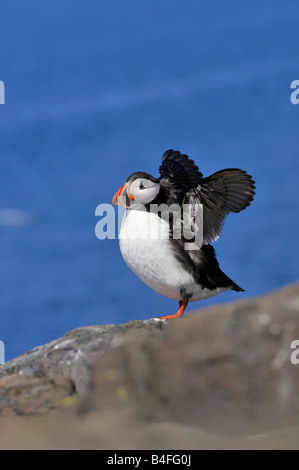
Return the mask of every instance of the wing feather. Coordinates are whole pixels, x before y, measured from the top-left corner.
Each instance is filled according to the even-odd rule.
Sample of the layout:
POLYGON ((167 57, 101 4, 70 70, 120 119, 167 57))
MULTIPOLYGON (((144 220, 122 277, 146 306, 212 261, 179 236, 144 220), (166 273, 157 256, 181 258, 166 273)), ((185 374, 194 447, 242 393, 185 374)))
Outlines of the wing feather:
POLYGON ((197 187, 190 190, 186 197, 194 203, 203 204, 203 243, 208 244, 218 239, 222 231, 224 225, 225 219, 230 212, 238 213, 248 207, 253 199, 255 194, 255 183, 250 175, 244 171, 239 169, 229 169, 219 171, 207 178, 203 178, 201 182, 197 187))
POLYGON ((186 155, 171 149, 165 152, 162 159, 159 182, 163 188, 168 206, 175 203, 182 207, 181 213, 175 218, 173 226, 174 232, 178 231, 183 226, 187 234, 202 230, 203 244, 209 244, 218 239, 222 231, 226 217, 231 212, 237 213, 249 206, 255 195, 255 183, 250 175, 245 171, 234 168, 218 171, 205 179, 192 159, 186 155), (200 212, 197 207, 201 205, 202 217, 199 217, 200 212), (183 211, 183 206, 188 207, 187 211, 183 211))
POLYGON ((181 204, 186 193, 192 188, 196 187, 202 180, 202 174, 199 170, 194 161, 188 158, 188 156, 177 151, 170 149, 164 153, 162 160, 162 164, 159 169, 160 173, 159 181, 165 192, 167 199, 167 204, 169 205, 173 203, 181 204))

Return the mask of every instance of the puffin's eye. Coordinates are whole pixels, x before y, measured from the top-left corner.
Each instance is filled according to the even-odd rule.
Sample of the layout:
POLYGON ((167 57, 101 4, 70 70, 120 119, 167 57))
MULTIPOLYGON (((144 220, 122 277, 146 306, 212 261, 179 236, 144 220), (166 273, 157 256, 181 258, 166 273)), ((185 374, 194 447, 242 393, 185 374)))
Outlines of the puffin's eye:
POLYGON ((145 188, 142 182, 141 182, 139 186, 139 189, 145 189, 145 188))

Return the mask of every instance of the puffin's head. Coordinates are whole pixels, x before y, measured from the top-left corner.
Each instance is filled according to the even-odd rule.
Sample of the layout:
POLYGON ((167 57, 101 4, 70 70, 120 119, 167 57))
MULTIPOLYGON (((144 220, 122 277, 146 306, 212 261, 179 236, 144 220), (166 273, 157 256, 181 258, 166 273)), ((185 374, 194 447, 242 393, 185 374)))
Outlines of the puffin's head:
POLYGON ((134 172, 128 179, 124 186, 119 189, 113 197, 112 204, 117 205, 128 208, 134 209, 141 205, 144 206, 154 200, 158 194, 160 190, 160 185, 159 181, 150 175, 146 173, 142 172, 134 172))

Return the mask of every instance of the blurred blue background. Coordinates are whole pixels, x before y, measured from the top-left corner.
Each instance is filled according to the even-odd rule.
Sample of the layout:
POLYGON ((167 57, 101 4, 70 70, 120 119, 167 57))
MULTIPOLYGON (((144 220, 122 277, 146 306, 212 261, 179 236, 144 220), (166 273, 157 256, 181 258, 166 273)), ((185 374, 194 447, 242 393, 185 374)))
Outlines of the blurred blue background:
POLYGON ((244 213, 228 216, 221 238, 214 244, 222 270, 247 291, 243 294, 227 293, 207 301, 190 305, 188 311, 198 307, 262 294, 298 279, 298 166, 299 107, 290 103, 290 83, 299 77, 299 0, 208 1, 158 0, 145 1, 53 0, 49 2, 12 0, 0 6, 0 78, 6 85, 6 104, 0 107, 0 338, 6 344, 6 360, 62 335, 69 330, 83 325, 126 322, 131 319, 142 319, 176 312, 177 302, 161 296, 144 285, 126 266, 120 254, 117 240, 98 240, 95 235, 95 208, 102 203, 109 203, 117 190, 132 172, 142 170, 157 176, 162 154, 168 147, 180 150, 194 159, 205 176, 227 167, 240 167, 253 175, 257 185, 256 201, 244 213))

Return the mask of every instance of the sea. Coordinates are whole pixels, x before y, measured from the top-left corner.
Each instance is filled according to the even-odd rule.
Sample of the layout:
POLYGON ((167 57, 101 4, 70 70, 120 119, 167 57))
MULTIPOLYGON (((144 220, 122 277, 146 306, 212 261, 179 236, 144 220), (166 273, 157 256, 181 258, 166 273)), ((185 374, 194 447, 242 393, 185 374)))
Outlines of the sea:
POLYGON ((5 361, 9 360, 37 346, 53 340, 78 327, 97 324, 117 324, 175 313, 178 303, 152 291, 131 272, 121 257, 117 237, 98 239, 94 228, 101 218, 95 212, 99 205, 110 204, 113 196, 131 173, 141 170, 158 177, 162 154, 169 148, 189 154, 205 177, 223 168, 242 168, 256 180, 256 197, 250 207, 241 213, 228 215, 221 237, 214 244, 221 269, 244 289, 244 293, 227 292, 209 300, 189 305, 186 315, 192 315, 193 310, 217 303, 229 302, 266 294, 298 280, 299 247, 299 106, 294 99, 299 72, 299 0, 228 1, 176 0, 50 0, 11 0, 0 5, 0 79, 5 87, 5 104, 0 105, 0 337, 5 346, 5 361))

